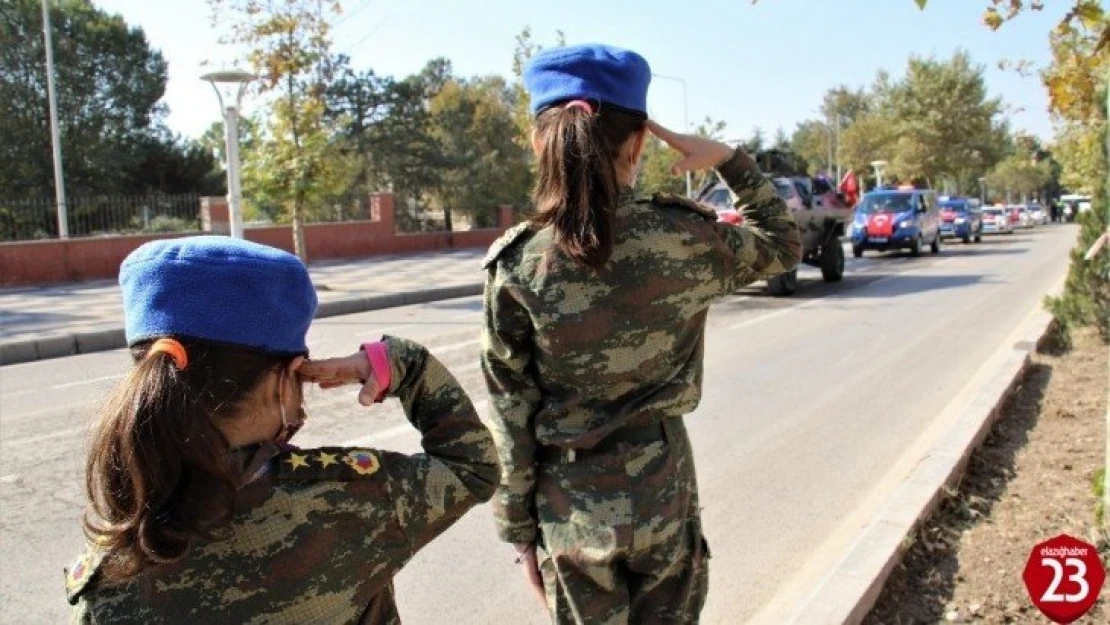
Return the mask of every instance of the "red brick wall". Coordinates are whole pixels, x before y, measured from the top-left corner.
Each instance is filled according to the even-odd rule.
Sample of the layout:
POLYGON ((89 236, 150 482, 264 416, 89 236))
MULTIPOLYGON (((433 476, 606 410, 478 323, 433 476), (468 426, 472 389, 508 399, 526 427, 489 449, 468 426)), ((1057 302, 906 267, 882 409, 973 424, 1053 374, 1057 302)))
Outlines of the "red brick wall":
MULTIPOLYGON (((305 225, 304 230, 308 261, 465 248, 487 247, 511 224, 512 212, 506 207, 499 213, 501 228, 443 233, 394 234, 394 198, 387 193, 371 197, 371 214, 375 221, 364 221, 305 225)), ((83 238, 64 240, 0 243, 0 287, 39 285, 97 279, 116 278, 121 261, 137 247, 149 241, 180 236, 176 234, 83 238)), ((247 239, 293 252, 292 235, 289 225, 248 229, 244 232, 247 239)))

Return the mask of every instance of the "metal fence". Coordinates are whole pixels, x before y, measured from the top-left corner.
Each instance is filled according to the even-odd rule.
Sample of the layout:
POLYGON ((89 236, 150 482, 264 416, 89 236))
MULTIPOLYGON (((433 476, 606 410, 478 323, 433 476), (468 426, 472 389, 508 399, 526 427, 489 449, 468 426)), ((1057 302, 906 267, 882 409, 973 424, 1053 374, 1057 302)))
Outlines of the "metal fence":
MULTIPOLYGON (((200 196, 195 194, 169 195, 156 194, 143 196, 103 196, 75 197, 67 199, 67 218, 70 237, 86 237, 116 234, 134 234, 176 232, 194 232, 200 230, 200 196)), ((58 230, 56 205, 52 199, 41 198, 26 200, 0 200, 0 241, 16 241, 58 238, 58 230)))

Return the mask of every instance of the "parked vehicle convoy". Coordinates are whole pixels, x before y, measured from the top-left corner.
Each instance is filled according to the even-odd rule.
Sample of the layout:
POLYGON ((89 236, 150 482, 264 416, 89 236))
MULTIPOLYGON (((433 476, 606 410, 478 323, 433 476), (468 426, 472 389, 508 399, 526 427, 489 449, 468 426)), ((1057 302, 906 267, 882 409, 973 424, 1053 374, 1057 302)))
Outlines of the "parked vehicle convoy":
POLYGON ((942 237, 952 237, 961 239, 965 244, 970 243, 973 239, 976 243, 981 242, 982 232, 982 212, 966 198, 941 196, 938 202, 941 213, 941 229, 942 237))
POLYGON ((983 232, 986 234, 1013 234, 1013 228, 1009 211, 1003 207, 997 206, 988 206, 982 210, 983 220, 983 232))
MULTIPOLYGON (((774 185, 777 193, 791 210, 800 232, 803 248, 803 262, 819 268, 826 283, 842 280, 844 269, 844 251, 839 238, 845 234, 852 215, 852 208, 845 204, 843 197, 824 180, 812 178, 804 174, 804 165, 799 165, 795 157, 786 152, 775 150, 758 152, 755 157, 761 169, 774 185)), ((718 213, 718 220, 736 224, 742 223, 742 215, 737 214, 734 205, 735 199, 722 181, 715 179, 702 187, 696 198, 698 202, 711 207, 718 213)), ((786 296, 793 294, 797 287, 797 269, 767 280, 767 290, 774 296, 786 296)))
POLYGON ((851 233, 853 254, 857 259, 867 250, 885 251, 907 249, 916 257, 928 243, 934 255, 941 251, 940 213, 933 190, 909 188, 887 189, 870 191, 864 195, 856 209, 851 233))

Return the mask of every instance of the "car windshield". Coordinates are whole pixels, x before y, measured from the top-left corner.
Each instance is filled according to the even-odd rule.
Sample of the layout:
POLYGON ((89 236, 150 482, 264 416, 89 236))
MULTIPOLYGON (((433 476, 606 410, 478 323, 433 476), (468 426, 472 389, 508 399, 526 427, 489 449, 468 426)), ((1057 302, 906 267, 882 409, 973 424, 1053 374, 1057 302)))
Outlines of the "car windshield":
POLYGON ((788 200, 792 198, 794 193, 793 186, 791 183, 776 180, 772 180, 776 192, 781 199, 788 200))
POLYGON ((714 207, 719 211, 733 208, 729 191, 726 189, 716 189, 703 198, 703 202, 714 207))
POLYGON ((982 212, 986 215, 995 216, 1000 216, 1006 213, 1001 209, 986 209, 982 212))
POLYGON ((951 201, 949 202, 941 202, 939 205, 942 210, 956 211, 960 211, 965 212, 969 210, 968 204, 964 202, 957 202, 951 201))
POLYGON ((912 194, 906 193, 882 193, 884 194, 865 195, 858 209, 861 213, 894 212, 898 213, 910 210, 912 194))

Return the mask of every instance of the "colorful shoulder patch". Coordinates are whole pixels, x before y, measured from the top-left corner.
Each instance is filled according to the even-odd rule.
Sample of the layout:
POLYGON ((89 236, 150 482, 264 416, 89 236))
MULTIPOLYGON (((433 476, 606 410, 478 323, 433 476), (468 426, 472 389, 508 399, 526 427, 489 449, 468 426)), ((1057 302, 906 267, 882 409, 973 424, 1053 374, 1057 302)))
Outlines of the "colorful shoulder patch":
POLYGON ((275 479, 287 481, 350 481, 366 479, 377 473, 381 465, 379 451, 365 448, 326 447, 313 449, 292 449, 281 453, 271 460, 275 479))
POLYGON ((653 205, 680 208, 688 210, 713 221, 717 221, 717 214, 713 209, 680 195, 669 193, 654 193, 649 200, 653 205))
POLYGON ((90 545, 74 562, 70 567, 64 569, 67 600, 71 605, 75 605, 81 594, 96 575, 105 551, 94 546, 90 545))
POLYGON ((533 233, 532 223, 526 221, 516 225, 509 229, 504 233, 492 244, 482 262, 483 268, 487 269, 494 264, 503 252, 518 242, 524 239, 525 233, 533 233))

